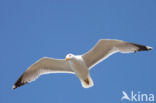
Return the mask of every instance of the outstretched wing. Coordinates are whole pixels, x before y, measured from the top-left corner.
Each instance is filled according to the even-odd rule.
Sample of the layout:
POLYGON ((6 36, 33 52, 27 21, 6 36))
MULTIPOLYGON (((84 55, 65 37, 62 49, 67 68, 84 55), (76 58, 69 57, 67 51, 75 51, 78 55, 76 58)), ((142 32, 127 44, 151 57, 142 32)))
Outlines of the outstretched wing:
POLYGON ((61 73, 61 72, 64 73, 73 73, 73 72, 70 68, 66 61, 64 60, 58 59, 54 59, 46 57, 42 58, 35 63, 30 66, 21 76, 16 82, 13 87, 13 89, 17 89, 16 88, 32 81, 36 80, 40 75, 44 74, 53 73, 58 73, 56 72, 61 73))
POLYGON ((126 42, 125 41, 117 40, 101 39, 103 40, 99 40, 97 44, 89 51, 82 56, 84 60, 88 67, 89 68, 93 67, 95 65, 101 61, 105 59, 111 55, 117 52, 126 53, 128 53, 140 51, 147 51, 153 49, 150 47, 138 44, 126 42))

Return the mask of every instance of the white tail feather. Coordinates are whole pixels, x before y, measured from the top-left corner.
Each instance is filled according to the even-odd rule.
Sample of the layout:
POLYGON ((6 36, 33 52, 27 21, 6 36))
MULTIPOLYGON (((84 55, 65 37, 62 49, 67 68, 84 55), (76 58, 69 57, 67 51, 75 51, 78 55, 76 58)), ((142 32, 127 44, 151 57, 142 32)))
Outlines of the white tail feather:
POLYGON ((87 88, 89 88, 93 86, 94 85, 93 81, 89 75, 88 78, 84 80, 80 79, 82 86, 82 87, 87 88), (87 82, 86 83, 86 81, 87 81, 87 82))

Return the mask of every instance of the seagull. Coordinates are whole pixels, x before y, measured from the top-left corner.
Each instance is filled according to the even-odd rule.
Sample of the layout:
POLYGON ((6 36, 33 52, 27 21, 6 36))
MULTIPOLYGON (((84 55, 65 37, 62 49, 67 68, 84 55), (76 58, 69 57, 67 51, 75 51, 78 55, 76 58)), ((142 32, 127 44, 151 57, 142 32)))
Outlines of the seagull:
POLYGON ((147 51, 152 50, 152 47, 142 45, 128 42, 120 40, 108 39, 100 39, 92 49, 82 55, 67 54, 65 59, 57 59, 46 57, 44 57, 40 59, 29 67, 19 78, 14 84, 12 89, 16 89, 16 88, 21 86, 27 83, 29 83, 37 79, 40 75, 52 73, 70 73, 74 74, 79 78, 83 88, 89 88, 93 86, 94 84, 89 72, 91 68, 93 68, 95 65, 104 60, 111 55, 118 52, 123 53, 134 53, 138 51, 147 51))

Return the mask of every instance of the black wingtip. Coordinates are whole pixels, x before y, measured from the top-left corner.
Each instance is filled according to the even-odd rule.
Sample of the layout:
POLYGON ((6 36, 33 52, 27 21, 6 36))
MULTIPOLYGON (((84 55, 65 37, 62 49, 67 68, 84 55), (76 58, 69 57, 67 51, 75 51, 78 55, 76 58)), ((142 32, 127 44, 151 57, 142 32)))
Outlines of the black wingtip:
POLYGON ((137 44, 133 44, 138 47, 138 50, 136 51, 147 51, 152 50, 152 47, 141 45, 137 44))
POLYGON ((23 74, 16 82, 13 86, 12 89, 14 90, 19 87, 27 83, 28 82, 22 82, 23 76, 23 74))
POLYGON ((146 46, 141 46, 143 45, 139 46, 139 50, 137 51, 147 51, 152 50, 152 47, 146 46))

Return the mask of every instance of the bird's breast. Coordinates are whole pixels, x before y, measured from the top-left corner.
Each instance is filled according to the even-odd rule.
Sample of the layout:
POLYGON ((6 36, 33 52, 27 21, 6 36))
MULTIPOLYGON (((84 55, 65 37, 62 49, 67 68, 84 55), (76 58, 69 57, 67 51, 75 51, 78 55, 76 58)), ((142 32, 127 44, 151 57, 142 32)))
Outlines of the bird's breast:
POLYGON ((79 78, 86 78, 88 76, 89 72, 89 71, 83 60, 79 59, 74 59, 76 60, 69 61, 69 64, 71 68, 79 78))

